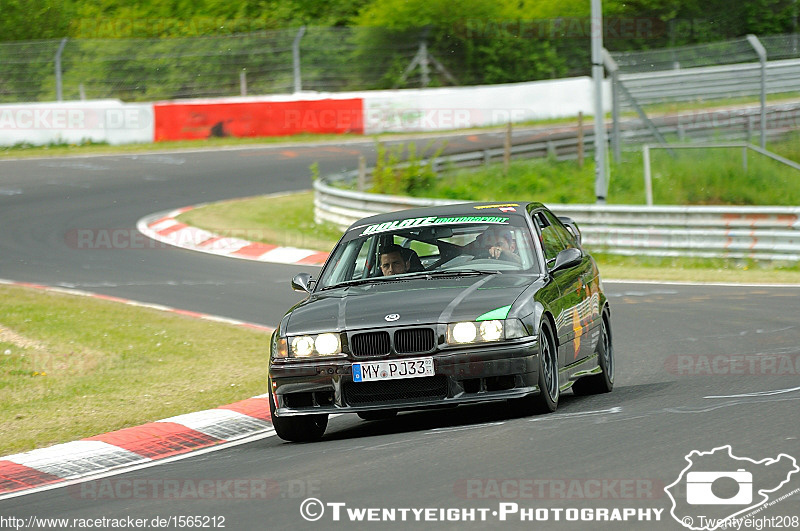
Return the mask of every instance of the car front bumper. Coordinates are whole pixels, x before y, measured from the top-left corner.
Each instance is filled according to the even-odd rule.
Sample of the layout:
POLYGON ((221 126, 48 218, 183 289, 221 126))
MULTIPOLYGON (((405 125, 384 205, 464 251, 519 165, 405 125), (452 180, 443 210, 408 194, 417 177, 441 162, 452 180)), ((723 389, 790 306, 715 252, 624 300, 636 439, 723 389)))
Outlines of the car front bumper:
POLYGON ((342 413, 387 409, 413 409, 519 398, 538 393, 538 341, 536 337, 529 337, 508 343, 444 349, 428 354, 393 356, 388 358, 326 359, 303 361, 274 361, 270 368, 270 383, 277 416, 342 413), (352 363, 426 357, 433 357, 435 376, 364 382, 354 382, 352 376, 352 363))

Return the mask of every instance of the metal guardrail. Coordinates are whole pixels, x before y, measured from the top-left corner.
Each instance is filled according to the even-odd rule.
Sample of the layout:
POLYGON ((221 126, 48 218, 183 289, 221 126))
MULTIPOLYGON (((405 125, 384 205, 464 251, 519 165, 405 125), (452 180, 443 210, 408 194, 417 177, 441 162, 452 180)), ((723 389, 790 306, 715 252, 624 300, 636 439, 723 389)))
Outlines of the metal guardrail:
MULTIPOLYGON (((705 101, 736 96, 750 96, 757 97, 760 93, 761 68, 758 62, 750 63, 630 74, 620 73, 619 79, 641 105, 660 103, 667 101, 705 101)), ((771 94, 797 92, 800 85, 800 59, 766 62, 766 93, 771 94)))
MULTIPOLYGON (((557 214, 569 216, 581 226, 584 243, 591 248, 617 254, 664 256, 721 257, 800 261, 800 207, 644 206, 618 205, 549 205, 557 214)), ((358 180, 358 170, 328 176, 315 182, 315 222, 331 222, 343 230, 356 220, 366 216, 411 208, 459 203, 459 200, 420 198, 375 194, 341 188, 332 184, 346 182, 352 187, 358 180)), ((752 131, 748 117, 757 116, 758 109, 727 111, 726 124, 721 124, 712 118, 682 123, 680 117, 665 118, 662 122, 683 138, 702 139, 732 139, 747 138, 752 131)), ((511 147, 513 157, 553 157, 559 160, 576 158, 578 145, 577 132, 560 132, 543 141, 511 147)), ((440 157, 434 160, 434 168, 479 166, 503 157, 503 148, 498 148, 440 157)), ((650 132, 629 123, 624 133, 629 140, 646 141, 652 137, 650 132)), ((793 127, 774 127, 767 132, 776 135, 782 134, 793 127)), ((587 147, 593 145, 593 135, 586 134, 583 141, 587 147)), ((778 114, 786 112, 786 108, 772 110, 778 114)), ((370 169, 362 182, 369 182, 370 169)))
MULTIPOLYGON (((582 231, 584 244, 590 248, 615 254, 659 256, 721 257, 795 261, 800 260, 800 207, 766 207, 670 206, 586 205, 557 204, 548 206, 557 214, 569 216, 578 223, 582 231)), ((460 203, 459 200, 416 198, 356 192, 335 187, 319 180, 314 183, 315 195, 315 222, 332 222, 343 229, 364 216, 412 208, 460 203)))

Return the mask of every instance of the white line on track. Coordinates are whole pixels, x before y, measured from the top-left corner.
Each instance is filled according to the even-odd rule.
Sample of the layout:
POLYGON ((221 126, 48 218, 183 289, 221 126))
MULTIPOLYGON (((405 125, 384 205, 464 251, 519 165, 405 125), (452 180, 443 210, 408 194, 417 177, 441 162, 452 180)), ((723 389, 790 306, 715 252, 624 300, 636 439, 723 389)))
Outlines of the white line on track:
POLYGON ((534 418, 529 420, 529 422, 535 422, 549 420, 558 420, 563 419, 597 415, 622 413, 623 407, 616 406, 609 409, 579 412, 556 414, 552 414, 534 418))
POLYGON ((800 387, 796 387, 794 388, 782 389, 776 390, 747 393, 731 395, 718 395, 704 396, 703 399, 735 398, 770 396, 793 392, 800 391, 800 387))
POLYGON ((688 281, 672 281, 650 280, 605 279, 603 279, 603 283, 624 284, 639 284, 662 285, 691 286, 708 286, 731 287, 747 287, 770 288, 800 288, 800 283, 796 284, 781 284, 759 283, 712 282, 688 281))

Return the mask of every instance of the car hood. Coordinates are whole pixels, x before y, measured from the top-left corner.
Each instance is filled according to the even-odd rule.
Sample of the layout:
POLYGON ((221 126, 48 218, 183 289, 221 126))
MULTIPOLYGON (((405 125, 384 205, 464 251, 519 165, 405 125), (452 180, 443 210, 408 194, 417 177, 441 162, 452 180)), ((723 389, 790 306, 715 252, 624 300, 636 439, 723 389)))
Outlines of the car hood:
POLYGON ((494 309, 512 304, 534 279, 530 275, 508 274, 490 274, 490 275, 427 279, 415 279, 384 281, 317 292, 294 307, 289 313, 283 334, 301 334, 340 330, 354 330, 377 327, 428 324, 472 320, 494 309), (392 314, 400 316, 390 322, 385 317, 392 314))

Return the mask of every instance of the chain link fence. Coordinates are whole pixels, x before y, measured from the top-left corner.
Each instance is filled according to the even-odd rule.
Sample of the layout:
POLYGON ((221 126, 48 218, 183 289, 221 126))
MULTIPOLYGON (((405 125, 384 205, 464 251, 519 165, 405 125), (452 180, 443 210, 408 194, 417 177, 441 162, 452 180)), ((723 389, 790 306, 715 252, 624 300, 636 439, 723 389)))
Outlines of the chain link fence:
POLYGON ((285 94, 304 90, 329 92, 451 85, 471 85, 526 81, 588 74, 588 37, 541 39, 491 31, 473 32, 455 28, 444 37, 427 27, 401 31, 378 27, 306 27, 211 37, 143 38, 90 38, 0 43, 0 102, 16 102, 116 98, 126 101, 149 101, 170 99, 237 96, 251 94, 285 94))
MULTIPOLYGON (((64 100, 117 98, 127 101, 147 101, 167 99, 289 93, 298 90, 333 91, 390 88, 418 51, 419 39, 394 40, 384 33, 377 45, 370 45, 371 32, 368 28, 310 28, 303 30, 300 40, 298 29, 258 32, 231 36, 147 39, 67 39, 60 56, 62 95, 64 100), (292 49, 297 39, 296 56, 292 49)), ((0 102, 22 102, 58 99, 58 51, 62 40, 0 44, 0 102)), ((405 83, 411 86, 419 82, 420 72, 408 77, 405 83)))
MULTIPOLYGON (((0 102, 17 102, 117 98, 126 101, 148 101, 172 99, 295 93, 299 90, 329 92, 450 85, 478 85, 583 75, 589 74, 589 36, 581 32, 515 32, 484 26, 477 28, 455 28, 445 36, 428 28, 398 31, 377 27, 314 27, 264 31, 214 37, 71 39, 0 43, 0 102)), ((757 54, 746 38, 714 43, 636 52, 612 52, 621 76, 644 75, 655 72, 677 72, 695 68, 759 62, 757 54)), ((800 58, 800 34, 760 37, 769 61, 800 58)))
MULTIPOLYGON (((654 50, 623 52, 611 52, 622 74, 656 72, 715 66, 758 62, 760 58, 746 37, 713 43, 654 50)), ((800 34, 759 36, 758 39, 764 47, 769 61, 800 58, 800 34)))

